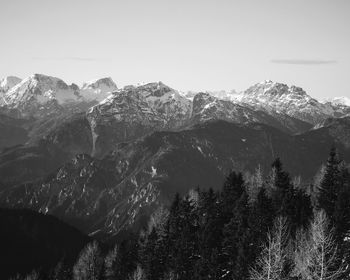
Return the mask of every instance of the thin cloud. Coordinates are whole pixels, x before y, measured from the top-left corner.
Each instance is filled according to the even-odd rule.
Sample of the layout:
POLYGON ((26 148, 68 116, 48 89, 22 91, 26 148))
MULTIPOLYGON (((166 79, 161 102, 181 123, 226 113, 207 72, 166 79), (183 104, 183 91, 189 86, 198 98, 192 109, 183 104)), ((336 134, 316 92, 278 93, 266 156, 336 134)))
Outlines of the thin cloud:
POLYGON ((304 65, 318 65, 331 64, 335 64, 338 62, 335 60, 319 60, 297 59, 273 59, 269 62, 279 64, 285 64, 304 65))
POLYGON ((102 58, 86 57, 77 57, 74 56, 70 57, 34 57, 31 59, 36 60, 53 61, 75 61, 86 62, 101 61, 105 61, 109 60, 106 58, 102 58))

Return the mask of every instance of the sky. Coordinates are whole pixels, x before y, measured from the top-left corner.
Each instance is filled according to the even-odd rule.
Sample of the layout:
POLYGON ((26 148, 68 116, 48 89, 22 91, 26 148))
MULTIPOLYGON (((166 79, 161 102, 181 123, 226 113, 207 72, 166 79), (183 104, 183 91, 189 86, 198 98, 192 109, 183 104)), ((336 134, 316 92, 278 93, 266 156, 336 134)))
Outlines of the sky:
POLYGON ((23 78, 34 73, 40 73, 58 77, 69 83, 77 83, 108 76, 112 77, 119 87, 130 84, 159 81, 179 90, 244 90, 258 82, 269 80, 303 87, 312 97, 321 98, 340 96, 350 96, 350 0, 149 0, 8 0, 0 0, 0 77, 15 75, 23 78))

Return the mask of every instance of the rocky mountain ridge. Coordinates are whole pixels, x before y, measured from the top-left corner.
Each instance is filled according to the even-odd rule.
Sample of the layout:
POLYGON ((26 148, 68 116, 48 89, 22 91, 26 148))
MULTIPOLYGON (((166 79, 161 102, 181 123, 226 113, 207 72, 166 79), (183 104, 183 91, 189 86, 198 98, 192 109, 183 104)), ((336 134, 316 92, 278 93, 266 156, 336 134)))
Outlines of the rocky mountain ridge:
POLYGON ((3 150, 0 154, 0 205, 8 207, 23 207, 55 215, 78 227, 86 233, 107 238, 117 235, 126 230, 138 228, 145 223, 152 211, 161 204, 167 204, 175 192, 186 193, 189 189, 199 186, 204 188, 220 186, 225 175, 232 169, 251 172, 260 164, 266 173, 274 157, 280 156, 287 164, 287 169, 294 175, 310 179, 324 161, 331 146, 336 145, 346 159, 350 159, 350 125, 347 106, 320 102, 308 95, 300 88, 267 81, 255 85, 243 93, 203 92, 191 94, 182 93, 160 82, 118 88, 110 78, 103 79, 84 84, 82 89, 75 85, 68 85, 58 78, 33 75, 1 94, 6 102, 0 112, 0 125, 5 136, 0 145, 3 150), (304 162, 302 167, 297 164, 304 162))
MULTIPOLYGON (((126 92, 138 92, 142 98, 147 99, 147 103, 151 110, 158 114, 158 119, 175 119, 180 118, 182 122, 183 114, 188 119, 184 122, 191 122, 187 120, 197 113, 190 110, 197 106, 196 101, 200 100, 198 93, 202 98, 209 95, 208 104, 204 105, 204 111, 216 111, 215 115, 225 115, 226 119, 230 118, 227 114, 226 107, 244 107, 248 115, 252 115, 250 110, 262 112, 273 116, 282 115, 315 125, 328 117, 340 117, 350 113, 349 99, 345 97, 335 98, 321 102, 311 97, 301 88, 267 80, 256 84, 244 91, 239 93, 235 91, 209 91, 204 94, 200 92, 191 92, 183 93, 173 89, 160 82, 134 86, 129 86, 119 89, 111 78, 98 79, 85 83, 79 88, 76 84, 68 85, 61 79, 40 74, 35 74, 23 80, 15 77, 8 77, 2 80, 0 88, 1 94, 0 105, 9 109, 16 109, 26 116, 40 116, 40 110, 48 111, 63 105, 85 103, 92 105, 102 102, 101 107, 108 107, 102 104, 110 103, 116 95, 126 92)), ((178 126, 177 122, 173 121, 174 129, 178 126)), ((204 120, 211 116, 203 116, 204 120)))

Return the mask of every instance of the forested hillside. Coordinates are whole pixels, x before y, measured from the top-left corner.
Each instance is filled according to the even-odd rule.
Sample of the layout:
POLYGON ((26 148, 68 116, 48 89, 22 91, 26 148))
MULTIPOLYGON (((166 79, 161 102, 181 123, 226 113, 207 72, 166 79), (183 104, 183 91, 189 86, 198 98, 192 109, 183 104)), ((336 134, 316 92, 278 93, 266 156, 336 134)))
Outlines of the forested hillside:
MULTIPOLYGON (((50 279, 165 279, 272 279, 348 279, 349 272, 350 190, 350 173, 345 163, 339 159, 335 149, 332 149, 326 164, 315 177, 314 183, 307 186, 301 184, 297 178, 292 178, 283 168, 282 162, 278 158, 272 163, 270 175, 263 177, 259 168, 252 176, 234 172, 230 173, 220 191, 195 189, 183 197, 176 195, 169 209, 161 205, 152 215, 147 226, 136 236, 128 236, 124 241, 114 244, 108 253, 101 249, 103 245, 95 241, 87 245, 81 252, 74 265, 68 269, 57 268, 50 279)), ((29 275, 27 279, 40 279, 40 269, 29 275)))

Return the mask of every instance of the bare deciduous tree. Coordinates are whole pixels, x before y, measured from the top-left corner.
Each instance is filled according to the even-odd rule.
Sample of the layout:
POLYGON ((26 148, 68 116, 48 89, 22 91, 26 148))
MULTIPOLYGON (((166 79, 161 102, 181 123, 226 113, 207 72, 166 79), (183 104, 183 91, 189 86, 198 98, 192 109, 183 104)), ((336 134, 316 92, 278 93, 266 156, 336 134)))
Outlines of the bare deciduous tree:
POLYGON ((105 265, 105 277, 107 280, 116 278, 117 271, 120 265, 119 261, 118 252, 118 247, 116 244, 115 247, 109 252, 105 258, 104 267, 105 265))
POLYGON ((257 263, 255 268, 251 269, 250 274, 250 280, 280 280, 284 279, 284 269, 287 258, 287 252, 286 248, 288 240, 288 236, 287 223, 285 218, 279 217, 275 222, 273 232, 268 234, 268 240, 262 251, 261 256, 258 258, 257 263))
POLYGON ((79 258, 77 262, 73 268, 74 280, 98 280, 101 275, 103 261, 99 247, 96 241, 94 241, 86 246, 82 251, 79 258))
POLYGON ((136 270, 134 272, 129 279, 130 280, 144 280, 145 278, 144 272, 140 266, 137 266, 136 270))
POLYGON ((313 223, 312 222, 308 231, 301 232, 298 234, 294 257, 295 268, 293 274, 298 277, 304 280, 333 280, 340 279, 344 271, 344 267, 337 259, 337 249, 331 232, 329 232, 329 226, 325 211, 320 211, 316 213, 313 223))
POLYGON ((255 170, 254 174, 247 173, 245 177, 247 191, 249 195, 249 203, 252 204, 255 202, 260 191, 263 186, 263 175, 260 164, 255 170))
POLYGON ((148 224, 148 233, 150 233, 151 232, 153 228, 155 228, 159 235, 162 236, 164 235, 165 230, 165 226, 169 216, 169 210, 167 209, 162 205, 151 215, 150 220, 148 224))

